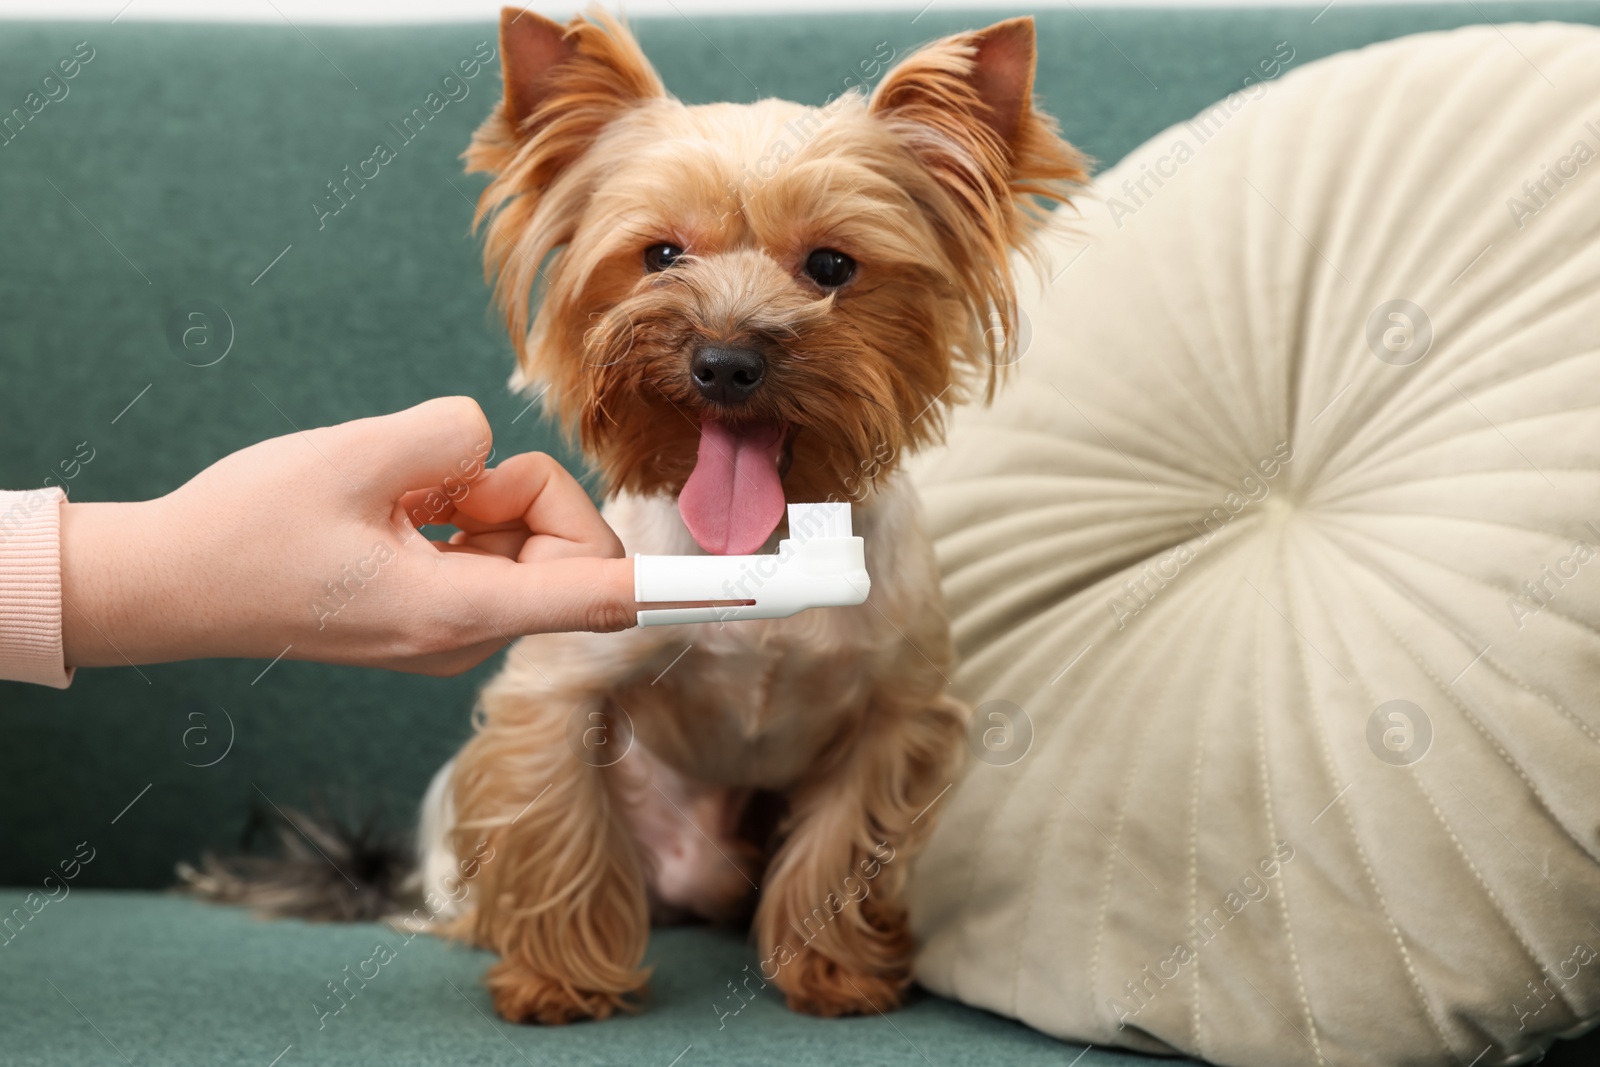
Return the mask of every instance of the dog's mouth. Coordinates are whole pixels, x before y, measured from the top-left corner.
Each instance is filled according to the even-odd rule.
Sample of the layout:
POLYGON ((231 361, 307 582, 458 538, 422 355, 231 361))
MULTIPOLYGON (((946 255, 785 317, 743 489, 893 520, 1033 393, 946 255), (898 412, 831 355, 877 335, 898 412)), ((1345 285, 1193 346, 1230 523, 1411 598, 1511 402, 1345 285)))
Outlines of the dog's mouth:
POLYGON ((679 512, 688 530, 703 550, 716 555, 740 555, 754 552, 765 543, 784 516, 786 504, 782 482, 792 459, 793 431, 782 423, 766 421, 734 421, 708 416, 702 416, 697 461, 678 498, 679 512))

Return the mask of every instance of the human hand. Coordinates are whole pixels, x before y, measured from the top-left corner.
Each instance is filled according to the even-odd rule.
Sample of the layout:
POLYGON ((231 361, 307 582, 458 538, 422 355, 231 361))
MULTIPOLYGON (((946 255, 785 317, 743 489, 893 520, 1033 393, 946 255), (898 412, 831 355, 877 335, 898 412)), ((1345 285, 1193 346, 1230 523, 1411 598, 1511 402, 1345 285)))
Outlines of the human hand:
POLYGON ((634 625, 632 561, 576 480, 552 458, 539 452, 516 455, 487 470, 491 431, 478 405, 467 397, 434 399, 402 412, 274 438, 225 457, 164 498, 138 503, 64 503, 61 517, 64 649, 68 666, 97 666, 209 657, 292 658, 443 675, 467 670, 521 634, 569 630, 614 631, 634 625), (415 528, 428 522, 460 527, 447 545, 427 541, 415 528))

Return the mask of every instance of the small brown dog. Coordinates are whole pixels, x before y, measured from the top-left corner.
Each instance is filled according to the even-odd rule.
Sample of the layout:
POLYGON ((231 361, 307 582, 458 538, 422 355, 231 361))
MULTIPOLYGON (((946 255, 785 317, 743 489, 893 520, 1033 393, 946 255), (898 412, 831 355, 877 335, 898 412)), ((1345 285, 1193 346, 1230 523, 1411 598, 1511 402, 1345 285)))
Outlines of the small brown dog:
POLYGON ((873 580, 869 602, 776 620, 524 638, 482 696, 475 735, 431 787, 423 817, 424 883, 436 886, 479 856, 453 931, 500 954, 486 980, 505 1019, 551 1023, 610 1016, 647 984, 641 964, 652 919, 754 920, 763 980, 779 986, 793 1009, 829 1016, 893 1008, 909 985, 912 945, 902 893, 911 854, 959 765, 967 712, 949 693, 950 641, 936 565, 913 492, 893 474, 901 456, 940 437, 947 404, 993 385, 1015 312, 1010 255, 1085 176, 1082 158, 1031 105, 1035 50, 1032 20, 1016 19, 933 43, 898 64, 869 97, 851 91, 818 109, 775 100, 688 107, 669 95, 624 25, 597 11, 563 25, 510 8, 500 25, 505 94, 466 152, 470 170, 492 175, 477 212, 488 228, 486 264, 520 355, 519 385, 536 385, 603 475, 613 498, 604 512, 631 554, 746 553, 774 546, 787 502, 850 500, 873 580), (543 299, 530 328, 528 305, 537 280, 543 299))

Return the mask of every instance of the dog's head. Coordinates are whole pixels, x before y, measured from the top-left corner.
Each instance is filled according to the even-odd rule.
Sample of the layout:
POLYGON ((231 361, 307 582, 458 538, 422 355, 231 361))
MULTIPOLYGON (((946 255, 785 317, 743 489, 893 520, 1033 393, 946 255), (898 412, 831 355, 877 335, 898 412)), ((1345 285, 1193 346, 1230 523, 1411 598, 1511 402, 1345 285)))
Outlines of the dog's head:
POLYGON ((1035 50, 1032 20, 1017 19, 929 44, 891 69, 869 97, 851 90, 816 108, 776 100, 688 107, 669 95, 624 25, 596 10, 563 26, 529 12, 506 8, 500 31, 505 94, 466 152, 470 170, 492 174, 477 214, 488 226, 486 264, 521 357, 520 380, 547 388, 546 400, 605 476, 609 489, 676 494, 686 526, 708 552, 744 553, 761 546, 782 517, 785 501, 860 500, 905 453, 941 435, 945 407, 977 390, 993 390, 997 368, 1008 362, 1015 309, 1009 252, 1026 246, 1047 198, 1058 200, 1085 178, 1082 159, 1031 104, 1035 50), (537 287, 543 300, 529 325, 530 293, 537 287))

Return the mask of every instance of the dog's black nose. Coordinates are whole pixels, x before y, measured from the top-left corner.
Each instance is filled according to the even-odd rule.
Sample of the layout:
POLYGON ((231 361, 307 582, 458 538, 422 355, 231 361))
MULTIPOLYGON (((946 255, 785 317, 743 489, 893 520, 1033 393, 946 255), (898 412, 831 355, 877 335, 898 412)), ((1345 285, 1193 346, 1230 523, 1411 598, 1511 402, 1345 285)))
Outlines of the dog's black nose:
POLYGON ((698 388, 705 398, 715 403, 728 406, 737 406, 747 401, 763 382, 765 371, 765 360, 758 352, 743 348, 707 346, 696 350, 691 361, 691 373, 698 388))

